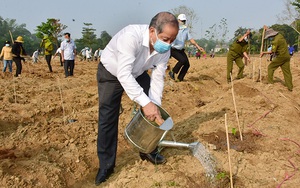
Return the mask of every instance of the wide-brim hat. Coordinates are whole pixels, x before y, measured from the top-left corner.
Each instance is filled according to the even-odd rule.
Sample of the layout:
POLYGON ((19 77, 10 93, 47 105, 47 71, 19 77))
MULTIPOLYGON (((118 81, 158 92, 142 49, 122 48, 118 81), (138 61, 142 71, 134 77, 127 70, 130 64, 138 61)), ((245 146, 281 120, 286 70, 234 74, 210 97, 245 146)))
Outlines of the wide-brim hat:
POLYGON ((274 36, 278 34, 278 32, 273 30, 274 29, 267 29, 265 33, 265 35, 264 39, 266 39, 270 37, 274 36))
POLYGON ((24 43, 23 37, 22 36, 18 36, 16 40, 15 41, 15 42, 24 43))

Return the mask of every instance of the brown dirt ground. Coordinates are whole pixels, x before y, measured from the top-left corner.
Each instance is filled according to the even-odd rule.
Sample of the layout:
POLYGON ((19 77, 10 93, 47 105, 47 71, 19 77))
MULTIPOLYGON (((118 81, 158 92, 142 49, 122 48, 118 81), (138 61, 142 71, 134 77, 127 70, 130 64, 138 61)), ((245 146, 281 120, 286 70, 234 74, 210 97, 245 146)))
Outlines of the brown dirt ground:
MULTIPOLYGON (((123 133, 126 125, 132 117, 133 104, 125 94, 122 102, 124 111, 120 118, 117 164, 115 172, 107 182, 103 183, 101 187, 215 187, 229 187, 229 171, 224 120, 224 114, 227 112, 231 147, 231 157, 235 187, 256 188, 260 187, 267 188, 276 187, 287 175, 296 174, 283 184, 281 188, 295 188, 300 186, 300 146, 292 141, 299 143, 300 128, 299 124, 300 116, 300 56, 296 55, 291 62, 295 91, 289 92, 283 85, 283 76, 280 68, 275 72, 275 85, 267 85, 265 78, 267 61, 263 57, 263 83, 255 82, 251 78, 252 66, 247 66, 245 70, 246 78, 234 81, 234 88, 239 118, 244 140, 240 141, 238 131, 235 136, 231 130, 237 128, 231 90, 231 85, 226 83, 226 57, 220 57, 197 60, 191 57, 191 67, 184 82, 176 83, 167 76, 163 100, 163 106, 171 115, 175 123, 173 129, 166 139, 175 139, 181 142, 190 142, 199 141, 205 145, 216 159, 219 174, 213 184, 206 180, 205 172, 199 161, 187 149, 167 148, 162 152, 169 162, 163 165, 155 166, 148 162, 140 160, 138 154, 126 140, 123 133), (288 138, 293 141, 281 139, 288 138)), ((97 62, 77 62, 75 69, 75 76, 71 78, 64 78, 62 69, 56 59, 53 63, 54 74, 47 73, 47 64, 24 64, 22 78, 14 79, 8 74, 1 75, 0 80, 0 187, 94 187, 94 179, 98 166, 96 147, 98 104, 96 76, 97 62), (76 119, 74 123, 64 123, 60 92, 61 87, 63 98, 63 104, 65 111, 65 120, 76 119), (14 94, 14 88, 16 92, 16 104, 14 94)), ((169 66, 174 66, 175 62, 172 58, 169 66)), ((259 60, 256 56, 253 60, 257 65, 259 60)), ((237 72, 238 67, 234 66, 234 76, 237 72)))

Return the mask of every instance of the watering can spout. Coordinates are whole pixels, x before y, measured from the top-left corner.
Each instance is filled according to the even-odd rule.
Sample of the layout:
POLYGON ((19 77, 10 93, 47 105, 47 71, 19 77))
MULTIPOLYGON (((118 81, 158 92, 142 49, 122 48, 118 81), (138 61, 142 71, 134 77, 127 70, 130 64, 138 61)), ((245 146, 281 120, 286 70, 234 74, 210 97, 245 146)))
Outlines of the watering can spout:
POLYGON ((200 143, 198 142, 188 143, 184 143, 172 141, 168 141, 162 140, 164 141, 159 142, 158 146, 163 147, 181 147, 190 148, 192 150, 200 143))
POLYGON ((196 148, 199 143, 200 142, 194 142, 189 144, 189 148, 193 149, 196 148))

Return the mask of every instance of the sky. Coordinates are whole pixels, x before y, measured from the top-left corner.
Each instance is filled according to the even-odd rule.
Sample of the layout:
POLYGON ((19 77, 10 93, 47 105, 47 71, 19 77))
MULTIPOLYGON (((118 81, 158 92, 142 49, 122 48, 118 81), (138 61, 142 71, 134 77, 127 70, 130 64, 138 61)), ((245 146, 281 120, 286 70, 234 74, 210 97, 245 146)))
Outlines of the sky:
POLYGON ((48 19, 46 18, 55 18, 60 19, 62 23, 68 26, 65 32, 70 32, 72 38, 80 38, 83 25, 83 22, 92 23, 99 38, 101 31, 106 30, 110 35, 114 35, 122 28, 130 24, 149 24, 152 17, 159 12, 164 11, 168 11, 181 5, 184 5, 193 9, 199 18, 198 22, 194 24, 194 28, 193 39, 199 39, 205 36, 205 32, 211 26, 219 23, 222 18, 226 18, 229 30, 228 39, 233 38, 234 31, 240 26, 254 29, 258 29, 266 25, 271 25, 278 22, 277 15, 282 13, 284 6, 284 0, 253 0, 249 1, 243 0, 151 0, 68 0, 1 0, 0 9, 0 16, 4 18, 16 19, 18 24, 25 23, 28 30, 34 33, 35 27, 48 19))

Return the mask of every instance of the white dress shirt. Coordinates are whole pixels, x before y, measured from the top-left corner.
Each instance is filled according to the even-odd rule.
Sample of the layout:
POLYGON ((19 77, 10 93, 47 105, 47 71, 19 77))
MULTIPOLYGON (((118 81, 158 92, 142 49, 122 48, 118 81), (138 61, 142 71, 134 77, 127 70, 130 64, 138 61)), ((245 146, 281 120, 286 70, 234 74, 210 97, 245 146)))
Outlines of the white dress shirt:
POLYGON ((104 66, 112 75, 116 76, 130 99, 135 101, 143 107, 151 101, 159 105, 161 105, 162 94, 164 85, 164 77, 170 55, 170 51, 161 55, 155 51, 150 55, 149 38, 149 25, 129 25, 117 33, 111 40, 102 53, 101 57, 101 61, 104 66), (144 93, 142 88, 135 79, 148 69, 152 69, 149 97, 144 93))
POLYGON ((73 40, 69 39, 71 40, 68 42, 64 40, 61 44, 61 47, 60 47, 64 54, 64 60, 74 60, 75 56, 74 50, 76 49, 76 46, 73 40))

